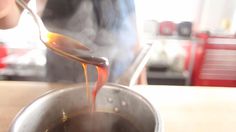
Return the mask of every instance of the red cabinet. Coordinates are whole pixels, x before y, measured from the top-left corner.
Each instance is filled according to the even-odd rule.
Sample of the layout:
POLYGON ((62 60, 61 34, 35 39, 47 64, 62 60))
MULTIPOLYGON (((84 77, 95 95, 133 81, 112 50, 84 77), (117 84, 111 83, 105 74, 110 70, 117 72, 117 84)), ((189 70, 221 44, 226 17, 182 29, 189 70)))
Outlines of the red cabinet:
POLYGON ((193 69, 192 81, 192 85, 203 86, 221 86, 236 87, 236 38, 233 36, 212 36, 205 34, 199 34, 197 36, 199 40, 196 48, 195 57, 195 63, 193 69))
POLYGON ((3 59, 3 58, 7 56, 7 51, 6 47, 2 44, 0 44, 0 68, 2 68, 6 67, 6 64, 4 64, 3 59))

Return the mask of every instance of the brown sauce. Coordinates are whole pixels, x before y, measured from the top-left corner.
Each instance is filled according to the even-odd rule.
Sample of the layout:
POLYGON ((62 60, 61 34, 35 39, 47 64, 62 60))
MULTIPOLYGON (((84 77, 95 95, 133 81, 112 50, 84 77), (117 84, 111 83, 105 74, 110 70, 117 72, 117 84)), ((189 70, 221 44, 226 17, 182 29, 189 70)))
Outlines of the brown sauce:
POLYGON ((47 35, 47 40, 43 40, 47 47, 53 50, 58 54, 67 58, 75 60, 81 63, 84 70, 85 81, 86 89, 86 95, 89 103, 90 109, 91 111, 95 111, 96 96, 98 92, 106 82, 108 77, 109 64, 107 59, 97 57, 89 56, 84 52, 89 51, 89 48, 88 48, 79 42, 70 38, 67 37, 60 34, 49 32, 47 35), (88 63, 85 62, 89 61, 89 64, 94 65, 96 68, 98 74, 97 81, 91 93, 89 86, 89 82, 88 78, 87 67, 88 63))
POLYGON ((131 122, 123 117, 117 114, 112 113, 94 112, 92 113, 83 113, 78 115, 74 117, 69 118, 64 122, 62 122, 56 125, 49 129, 47 129, 47 132, 142 132, 134 126, 131 122))

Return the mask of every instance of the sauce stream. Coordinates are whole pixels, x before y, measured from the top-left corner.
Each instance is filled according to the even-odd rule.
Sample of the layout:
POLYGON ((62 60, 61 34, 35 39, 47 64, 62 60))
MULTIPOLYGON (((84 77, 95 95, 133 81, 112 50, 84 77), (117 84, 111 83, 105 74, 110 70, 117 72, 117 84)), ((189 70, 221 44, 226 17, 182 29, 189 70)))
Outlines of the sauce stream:
POLYGON ((48 31, 47 38, 47 39, 43 41, 48 48, 52 50, 56 53, 69 59, 72 59, 81 63, 84 71, 86 90, 86 96, 89 104, 89 111, 94 112, 96 108, 95 109, 96 97, 98 92, 106 82, 108 78, 108 76, 109 64, 107 59, 102 57, 97 57, 91 56, 88 54, 89 48, 88 48, 77 41, 69 38, 60 34, 49 32, 48 31), (97 80, 93 89, 91 94, 88 77, 88 72, 87 65, 89 64, 94 65, 96 68, 98 74, 97 80))

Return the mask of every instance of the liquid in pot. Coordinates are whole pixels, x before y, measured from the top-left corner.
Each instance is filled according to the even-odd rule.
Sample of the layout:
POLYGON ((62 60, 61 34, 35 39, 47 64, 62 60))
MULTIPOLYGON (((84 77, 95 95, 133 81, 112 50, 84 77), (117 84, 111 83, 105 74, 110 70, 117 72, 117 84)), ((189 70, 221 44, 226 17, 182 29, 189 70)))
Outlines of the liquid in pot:
POLYGON ((111 113, 97 112, 93 112, 91 113, 82 113, 73 117, 67 119, 66 121, 59 124, 57 124, 53 127, 49 129, 45 130, 48 132, 141 132, 141 130, 137 129, 130 121, 121 116, 117 114, 111 113))

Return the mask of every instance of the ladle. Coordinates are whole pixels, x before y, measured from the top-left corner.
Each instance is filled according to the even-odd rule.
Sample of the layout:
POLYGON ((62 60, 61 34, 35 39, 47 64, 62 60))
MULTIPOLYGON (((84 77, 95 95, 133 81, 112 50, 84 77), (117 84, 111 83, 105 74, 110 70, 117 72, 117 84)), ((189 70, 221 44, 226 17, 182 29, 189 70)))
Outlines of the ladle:
POLYGON ((69 37, 65 36, 64 35, 48 31, 44 25, 40 17, 29 8, 26 3, 22 0, 17 0, 17 2, 20 6, 28 11, 31 15, 36 23, 38 27, 40 40, 44 43, 46 47, 47 47, 53 51, 58 54, 74 60, 79 61, 82 63, 91 64, 97 66, 104 67, 108 65, 108 61, 106 58, 102 57, 96 57, 91 55, 90 50, 89 48, 82 44, 78 41, 69 37))

